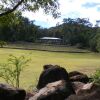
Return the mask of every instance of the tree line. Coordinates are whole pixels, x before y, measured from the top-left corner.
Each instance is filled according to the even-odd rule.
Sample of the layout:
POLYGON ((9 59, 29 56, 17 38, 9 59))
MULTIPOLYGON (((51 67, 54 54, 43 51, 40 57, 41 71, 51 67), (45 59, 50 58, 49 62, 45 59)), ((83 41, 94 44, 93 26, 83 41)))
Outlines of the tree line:
POLYGON ((67 18, 63 19, 63 23, 54 27, 48 28, 50 29, 42 28, 34 24, 34 21, 30 21, 29 19, 22 16, 20 12, 15 12, 17 13, 11 13, 5 16, 0 17, 0 40, 5 41, 11 42, 20 41, 34 42, 38 39, 45 36, 52 37, 57 37, 62 39, 62 44, 74 46, 76 46, 80 48, 88 48, 92 50, 93 51, 100 52, 100 28, 98 24, 97 24, 93 27, 92 23, 88 20, 90 19, 82 18, 75 18, 77 19, 67 18))
POLYGON ((65 18, 64 20, 63 18, 63 23, 59 25, 59 23, 57 26, 49 28, 50 29, 44 29, 44 30, 46 34, 43 34, 43 36, 48 36, 61 38, 63 43, 63 44, 73 46, 75 46, 79 48, 87 48, 95 52, 100 52, 100 31, 99 22, 100 22, 99 20, 97 21, 95 26, 93 26, 91 22, 90 22, 88 18, 74 18, 76 19, 69 18, 65 18))
POLYGON ((18 13, 11 13, 5 16, 1 17, 0 18, 0 40, 7 41, 12 41, 10 42, 19 41, 34 41, 35 37, 36 38, 38 37, 36 36, 39 30, 39 26, 36 26, 34 23, 34 21, 29 21, 29 19, 27 18, 22 17, 21 13, 17 12, 18 13))

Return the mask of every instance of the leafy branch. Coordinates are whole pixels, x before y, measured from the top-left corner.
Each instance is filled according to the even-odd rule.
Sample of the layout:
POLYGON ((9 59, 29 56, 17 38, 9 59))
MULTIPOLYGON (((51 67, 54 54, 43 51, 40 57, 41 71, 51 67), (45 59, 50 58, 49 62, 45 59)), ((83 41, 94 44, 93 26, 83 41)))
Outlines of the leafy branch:
POLYGON ((27 64, 30 60, 31 59, 26 59, 25 56, 15 57, 17 56, 10 55, 10 56, 7 63, 6 64, 4 63, 5 64, 0 64, 0 77, 4 79, 7 83, 12 85, 13 86, 17 87, 18 88, 20 84, 20 77, 21 73, 25 67, 25 66, 29 66, 27 64))

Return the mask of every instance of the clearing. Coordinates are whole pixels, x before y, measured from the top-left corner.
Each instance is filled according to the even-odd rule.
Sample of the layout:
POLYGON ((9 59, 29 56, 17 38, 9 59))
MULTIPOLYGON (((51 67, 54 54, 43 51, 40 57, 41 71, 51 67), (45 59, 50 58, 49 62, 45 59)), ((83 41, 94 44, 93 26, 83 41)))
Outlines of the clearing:
MULTIPOLYGON (((6 62, 10 54, 13 54, 15 56, 19 56, 24 55, 28 58, 31 58, 31 60, 27 67, 24 70, 21 76, 21 84, 20 86, 27 89, 31 86, 35 86, 38 79, 38 77, 40 74, 42 70, 43 66, 43 65, 48 64, 56 64, 61 66, 67 69, 68 73, 70 71, 77 70, 85 73, 89 75, 93 74, 97 68, 100 68, 100 54, 96 53, 88 52, 83 52, 83 51, 79 53, 75 52, 72 52, 71 54, 71 49, 66 49, 70 51, 70 53, 66 52, 50 52, 46 51, 30 50, 17 49, 5 48, 0 48, 0 63, 5 62, 6 62)), ((64 48, 63 46, 62 49, 64 48)))

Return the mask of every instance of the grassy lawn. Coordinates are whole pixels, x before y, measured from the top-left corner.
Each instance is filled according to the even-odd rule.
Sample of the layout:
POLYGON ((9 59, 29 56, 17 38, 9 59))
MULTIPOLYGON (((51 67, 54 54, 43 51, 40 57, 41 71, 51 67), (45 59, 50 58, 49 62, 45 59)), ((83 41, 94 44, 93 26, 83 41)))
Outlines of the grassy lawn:
POLYGON ((6 62, 8 57, 9 57, 10 54, 12 54, 16 56, 24 55, 29 58, 31 58, 31 62, 30 60, 29 66, 27 66, 23 72, 23 74, 21 76, 21 84, 20 86, 27 89, 29 88, 29 86, 33 85, 33 87, 36 83, 36 80, 38 80, 38 77, 42 70, 42 66, 45 64, 57 64, 61 66, 66 68, 68 72, 74 70, 76 70, 89 74, 89 75, 93 73, 95 70, 96 69, 100 67, 100 54, 92 53, 88 52, 90 53, 73 53, 57 52, 49 52, 45 51, 29 50, 14 49, 0 48, 0 63, 5 62, 6 62))

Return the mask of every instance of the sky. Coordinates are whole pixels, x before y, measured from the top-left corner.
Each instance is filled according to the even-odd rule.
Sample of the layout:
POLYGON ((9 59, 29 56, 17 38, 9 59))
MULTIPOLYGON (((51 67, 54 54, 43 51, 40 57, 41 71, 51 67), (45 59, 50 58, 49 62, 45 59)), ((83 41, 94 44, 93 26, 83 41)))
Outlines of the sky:
POLYGON ((61 12, 61 17, 60 17, 56 19, 53 18, 52 15, 46 15, 41 8, 39 11, 38 11, 34 13, 35 12, 28 12, 28 11, 23 13, 23 16, 27 17, 31 20, 35 20, 35 24, 40 26, 44 28, 46 28, 53 27, 57 25, 57 23, 61 23, 60 24, 62 23, 64 18, 89 18, 90 22, 94 24, 95 25, 96 20, 100 20, 100 0, 59 0, 60 7, 59 10, 60 14, 61 12))

